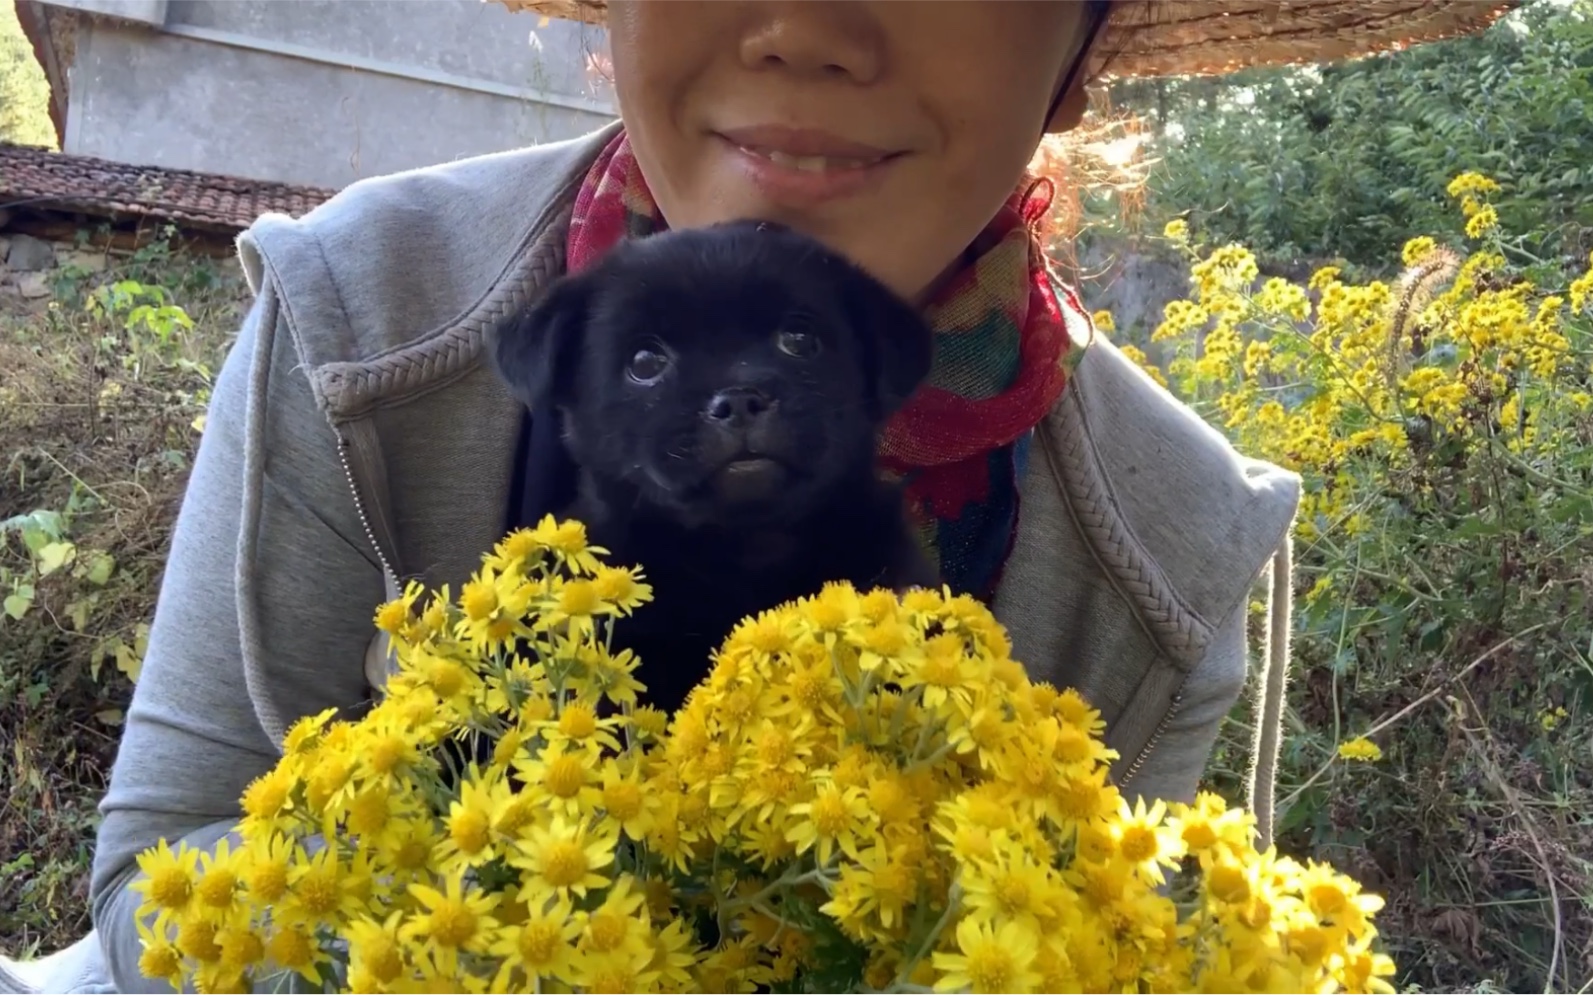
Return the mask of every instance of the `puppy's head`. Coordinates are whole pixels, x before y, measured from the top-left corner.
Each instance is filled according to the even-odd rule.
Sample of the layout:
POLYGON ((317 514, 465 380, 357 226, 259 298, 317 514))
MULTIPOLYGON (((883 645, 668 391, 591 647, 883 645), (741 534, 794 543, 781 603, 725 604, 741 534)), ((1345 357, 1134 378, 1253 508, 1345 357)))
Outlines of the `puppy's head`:
POLYGON ((562 411, 567 442, 575 460, 599 479, 627 483, 645 502, 687 524, 775 521, 810 509, 837 485, 871 469, 878 431, 929 373, 932 334, 914 309, 855 265, 803 235, 770 223, 734 222, 705 228, 674 231, 620 245, 590 270, 560 280, 541 301, 501 331, 494 353, 499 372, 523 402, 534 408, 550 404, 562 411))

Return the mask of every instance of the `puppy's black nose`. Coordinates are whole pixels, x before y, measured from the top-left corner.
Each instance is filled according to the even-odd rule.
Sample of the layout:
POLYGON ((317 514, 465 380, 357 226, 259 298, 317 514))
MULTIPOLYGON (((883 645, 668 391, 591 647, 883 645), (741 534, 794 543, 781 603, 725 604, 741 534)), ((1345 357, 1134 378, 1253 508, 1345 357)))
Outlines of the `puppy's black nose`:
POLYGON ((761 391, 752 387, 736 387, 717 392, 710 400, 704 411, 705 416, 712 422, 731 428, 745 427, 758 419, 774 406, 774 402, 761 391))

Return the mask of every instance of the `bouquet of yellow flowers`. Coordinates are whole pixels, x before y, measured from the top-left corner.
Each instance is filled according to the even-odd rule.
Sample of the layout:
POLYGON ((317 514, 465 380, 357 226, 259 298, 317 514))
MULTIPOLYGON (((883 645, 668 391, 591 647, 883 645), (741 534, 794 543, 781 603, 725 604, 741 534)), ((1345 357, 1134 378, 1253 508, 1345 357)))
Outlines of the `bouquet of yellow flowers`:
POLYGON ((282 989, 373 992, 922 991, 1387 991, 1394 964, 1374 948, 1376 899, 1333 870, 1254 850, 1249 815, 1205 794, 1192 805, 1129 804, 1110 783, 1100 716, 1076 693, 1029 681, 988 609, 950 591, 860 591, 842 583, 743 621, 718 650, 709 673, 674 717, 638 704, 637 659, 612 647, 613 625, 651 598, 641 571, 607 564, 578 522, 548 520, 502 539, 455 599, 414 585, 375 613, 397 659, 383 699, 356 721, 307 716, 286 733, 280 764, 246 788, 238 833, 209 853, 160 845, 140 856, 144 974, 207 991, 282 989))

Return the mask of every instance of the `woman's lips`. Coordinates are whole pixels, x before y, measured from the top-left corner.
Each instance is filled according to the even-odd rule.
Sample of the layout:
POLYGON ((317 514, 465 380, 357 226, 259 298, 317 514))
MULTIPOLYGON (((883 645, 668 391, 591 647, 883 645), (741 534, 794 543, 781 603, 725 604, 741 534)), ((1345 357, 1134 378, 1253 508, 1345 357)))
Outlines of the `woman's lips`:
POLYGON ((851 140, 821 130, 773 125, 755 126, 720 130, 716 133, 737 146, 764 152, 772 151, 794 158, 810 157, 867 162, 883 159, 890 154, 890 150, 851 140))
POLYGON ((846 140, 821 132, 786 128, 760 127, 714 133, 734 158, 735 165, 762 194, 778 205, 800 208, 859 193, 878 183, 902 154, 846 140))

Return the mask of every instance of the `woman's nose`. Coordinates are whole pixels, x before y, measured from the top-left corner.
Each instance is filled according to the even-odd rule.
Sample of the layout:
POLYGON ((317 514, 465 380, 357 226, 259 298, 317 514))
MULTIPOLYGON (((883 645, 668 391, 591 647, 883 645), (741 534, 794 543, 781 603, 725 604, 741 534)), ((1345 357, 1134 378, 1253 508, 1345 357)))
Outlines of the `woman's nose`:
POLYGON ((883 59, 881 30, 865 4, 854 0, 760 0, 748 6, 759 14, 749 25, 741 41, 741 60, 748 69, 777 69, 808 76, 841 77, 860 84, 872 83, 880 74, 883 59))

